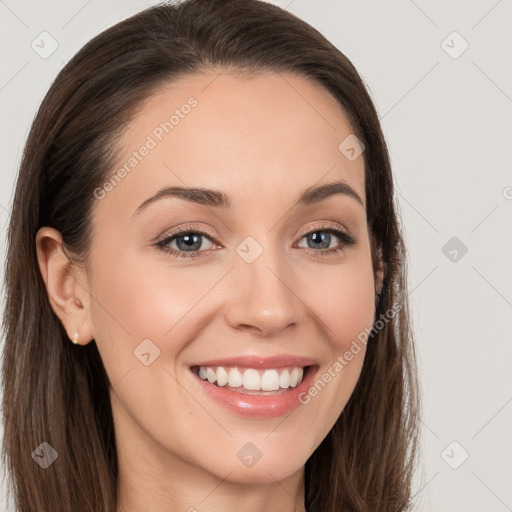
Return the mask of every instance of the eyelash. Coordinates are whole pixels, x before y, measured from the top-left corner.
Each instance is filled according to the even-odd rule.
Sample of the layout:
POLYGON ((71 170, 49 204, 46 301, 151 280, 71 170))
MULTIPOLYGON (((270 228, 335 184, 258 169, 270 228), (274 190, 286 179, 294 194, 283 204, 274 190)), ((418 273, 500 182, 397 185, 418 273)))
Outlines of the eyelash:
MULTIPOLYGON (((210 234, 198 229, 193 229, 189 227, 185 227, 180 229, 161 239, 154 244, 155 250, 163 251, 166 254, 175 258, 193 258, 202 257, 201 253, 206 251, 179 251, 169 248, 168 244, 181 235, 194 234, 206 237, 216 244, 216 240, 210 234)), ((316 257, 324 257, 331 254, 343 252, 345 247, 349 247, 353 245, 357 242, 353 236, 333 224, 330 224, 325 226, 317 227, 303 234, 299 239, 299 242, 303 238, 314 233, 323 232, 333 234, 341 240, 343 247, 339 247, 321 250, 317 250, 308 248, 306 252, 316 257)))

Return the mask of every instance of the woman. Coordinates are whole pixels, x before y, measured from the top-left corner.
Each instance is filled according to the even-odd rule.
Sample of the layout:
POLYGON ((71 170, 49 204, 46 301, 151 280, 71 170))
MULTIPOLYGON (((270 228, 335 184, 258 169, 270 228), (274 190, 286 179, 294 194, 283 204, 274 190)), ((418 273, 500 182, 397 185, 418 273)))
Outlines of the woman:
POLYGON ((255 0, 189 0, 180 4, 155 6, 111 27, 86 44, 59 74, 41 105, 30 132, 17 181, 8 240, 3 377, 4 460, 12 478, 17 511, 233 511, 243 503, 244 511, 409 511, 418 437, 419 397, 407 300, 405 250, 394 205, 393 182, 387 149, 372 101, 352 63, 317 31, 283 9, 255 0))

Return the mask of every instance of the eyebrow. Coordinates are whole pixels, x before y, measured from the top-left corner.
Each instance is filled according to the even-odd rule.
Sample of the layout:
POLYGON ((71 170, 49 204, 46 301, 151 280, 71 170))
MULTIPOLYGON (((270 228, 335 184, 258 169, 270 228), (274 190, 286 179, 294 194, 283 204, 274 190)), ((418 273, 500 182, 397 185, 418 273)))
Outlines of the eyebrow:
MULTIPOLYGON (((219 191, 203 188, 173 187, 167 187, 160 190, 154 195, 143 201, 135 211, 132 216, 138 215, 150 204, 161 199, 169 197, 174 197, 198 204, 212 207, 231 208, 232 204, 230 198, 224 193, 219 191)), ((320 202, 335 195, 343 195, 352 198, 364 207, 364 205, 360 197, 354 189, 344 182, 337 181, 331 183, 305 189, 301 194, 294 206, 303 205, 312 205, 320 202)))

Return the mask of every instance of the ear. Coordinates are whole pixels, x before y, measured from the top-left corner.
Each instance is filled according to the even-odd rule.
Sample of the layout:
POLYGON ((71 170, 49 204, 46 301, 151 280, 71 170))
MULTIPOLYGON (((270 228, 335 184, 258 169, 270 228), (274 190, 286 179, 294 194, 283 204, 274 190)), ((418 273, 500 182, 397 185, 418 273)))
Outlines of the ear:
POLYGON ((93 339, 94 335, 90 318, 90 297, 87 287, 87 282, 84 269, 72 263, 63 250, 62 239, 59 231, 49 227, 43 227, 38 230, 36 237, 36 248, 39 267, 45 284, 52 309, 61 321, 70 339, 78 332, 78 343, 82 345, 86 344, 93 339))

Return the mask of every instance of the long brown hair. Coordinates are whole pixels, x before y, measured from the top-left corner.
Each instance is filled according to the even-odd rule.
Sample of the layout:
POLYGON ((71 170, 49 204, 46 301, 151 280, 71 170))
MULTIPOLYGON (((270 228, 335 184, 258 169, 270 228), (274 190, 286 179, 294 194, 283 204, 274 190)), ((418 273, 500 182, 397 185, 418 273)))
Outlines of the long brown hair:
POLYGON ((306 503, 308 512, 369 511, 406 511, 412 506, 411 487, 416 465, 419 433, 420 397, 407 297, 405 248, 396 209, 390 160, 376 110, 359 74, 346 56, 308 24, 279 7, 256 0, 188 0, 178 4, 161 4, 147 9, 107 29, 87 43, 59 73, 42 102, 28 136, 17 180, 8 233, 8 248, 5 277, 6 299, 3 321, 5 344, 2 370, 4 435, 2 455, 11 481, 18 512, 115 512, 117 505, 118 464, 109 391, 110 384, 94 341, 76 350, 51 307, 37 261, 35 238, 38 228, 49 225, 61 232, 64 247, 86 263, 91 241, 91 214, 95 190, 111 172, 119 136, 142 102, 163 84, 213 67, 243 74, 261 71, 290 72, 314 80, 337 100, 365 148, 364 154, 367 218, 375 266, 380 249, 386 272, 376 319, 399 304, 399 311, 370 333, 363 368, 354 392, 332 430, 308 460, 305 467, 306 503), (44 470, 34 462, 32 453, 45 441, 58 453, 57 461, 44 470))

